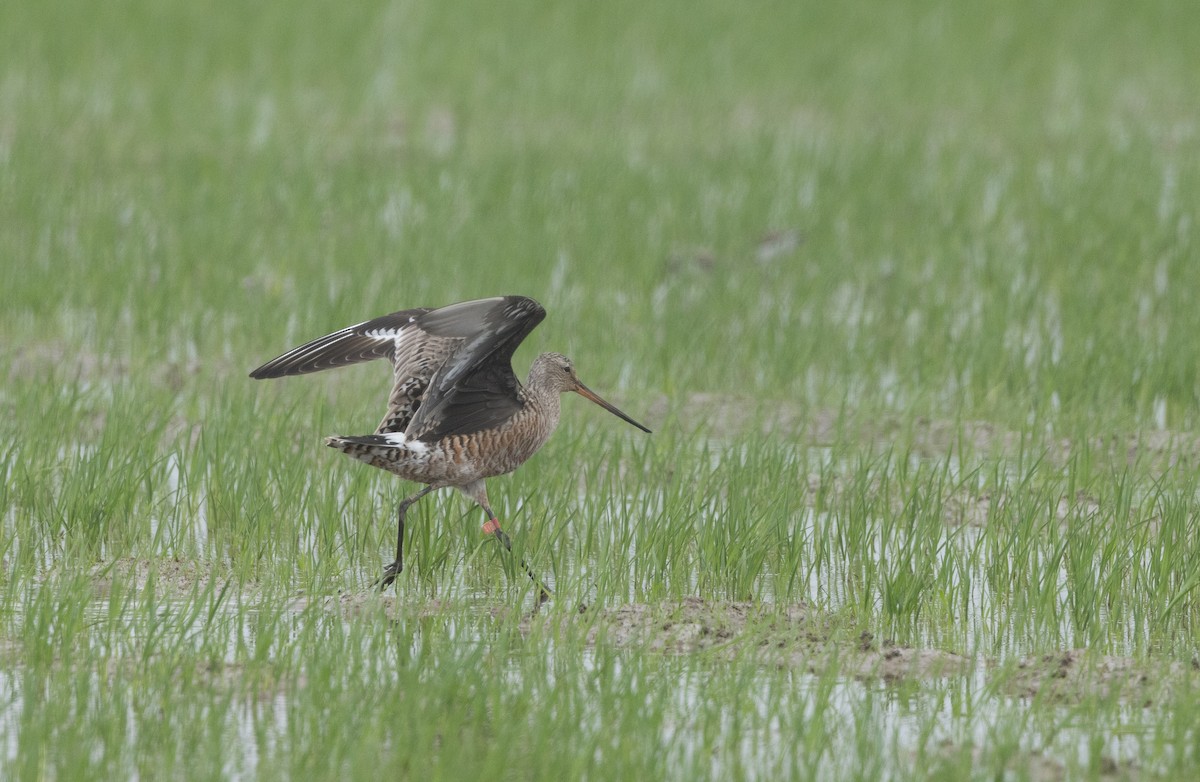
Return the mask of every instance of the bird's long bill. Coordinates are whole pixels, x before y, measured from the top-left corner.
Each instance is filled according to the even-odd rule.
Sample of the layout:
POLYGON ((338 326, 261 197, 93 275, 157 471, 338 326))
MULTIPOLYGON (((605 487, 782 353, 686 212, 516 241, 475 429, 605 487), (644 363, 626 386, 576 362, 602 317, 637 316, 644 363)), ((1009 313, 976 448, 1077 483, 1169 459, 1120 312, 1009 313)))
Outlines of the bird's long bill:
POLYGON ((581 383, 578 383, 578 387, 573 389, 582 396, 600 406, 623 420, 647 433, 651 433, 651 430, 634 420, 614 406, 599 396, 581 383))

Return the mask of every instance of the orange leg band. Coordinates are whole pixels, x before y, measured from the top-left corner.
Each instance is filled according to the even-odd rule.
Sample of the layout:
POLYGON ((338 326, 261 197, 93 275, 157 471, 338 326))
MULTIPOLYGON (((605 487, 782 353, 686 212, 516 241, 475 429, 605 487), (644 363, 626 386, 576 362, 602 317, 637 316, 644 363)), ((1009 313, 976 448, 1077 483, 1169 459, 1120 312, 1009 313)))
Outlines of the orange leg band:
POLYGON ((490 519, 482 525, 482 529, 485 534, 494 534, 502 529, 497 518, 490 519))

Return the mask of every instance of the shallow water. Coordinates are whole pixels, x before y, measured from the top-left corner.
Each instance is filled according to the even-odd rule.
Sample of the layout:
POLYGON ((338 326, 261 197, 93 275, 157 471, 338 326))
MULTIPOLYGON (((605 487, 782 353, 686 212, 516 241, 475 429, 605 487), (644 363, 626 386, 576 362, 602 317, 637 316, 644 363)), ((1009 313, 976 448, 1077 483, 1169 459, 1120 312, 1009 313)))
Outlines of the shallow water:
MULTIPOLYGON (((601 500, 583 486, 571 517, 563 521, 561 552, 542 552, 575 580, 566 592, 596 606, 602 622, 622 622, 622 606, 643 609, 649 623, 619 640, 557 642, 536 631, 537 620, 524 619, 520 632, 543 643, 526 645, 507 659, 502 675, 516 689, 551 671, 551 685, 583 690, 603 644, 616 643, 617 656, 604 651, 604 665, 628 665, 648 654, 673 661, 654 674, 668 679, 670 698, 656 727, 663 752, 682 768, 705 766, 716 777, 768 778, 817 770, 836 778, 858 772, 855 758, 844 749, 869 739, 902 771, 924 753, 988 746, 1005 726, 1018 726, 1021 752, 1045 764, 1050 778, 1079 763, 1137 764, 1144 769, 1162 719, 1140 707, 1143 691, 1132 685, 1143 663, 1124 658, 1150 646, 1151 624, 1130 622, 1104 605, 1099 620, 1105 624, 1110 679, 1068 679, 1085 692, 1110 681, 1128 689, 1120 701, 1081 718, 1073 702, 1046 683, 1057 675, 1054 660, 1037 660, 1041 649, 1087 645, 1068 606, 1072 598, 1070 577, 1051 549, 1034 544, 1031 557, 1047 573, 1057 611, 1051 628, 1020 625, 1009 596, 996 592, 982 570, 990 562, 1011 573, 1029 561, 980 547, 993 544, 987 509, 968 505, 961 522, 913 524, 885 494, 864 493, 860 504, 874 515, 856 517, 832 490, 821 510, 813 506, 809 486, 796 491, 804 501, 786 512, 788 537, 806 543, 796 567, 804 568, 796 594, 775 594, 779 573, 767 565, 754 579, 754 604, 768 611, 804 601, 806 611, 829 617, 870 597, 880 636, 894 631, 906 640, 905 652, 951 650, 963 656, 963 670, 937 674, 917 664, 912 670, 863 671, 887 651, 883 641, 864 651, 843 639, 823 638, 783 659, 723 657, 694 640, 709 629, 703 617, 686 617, 697 633, 665 636, 657 632, 638 577, 606 582, 602 601, 589 579, 621 566, 574 558, 573 533, 601 530, 601 551, 618 552, 625 563, 640 562, 655 551, 655 531, 629 519, 664 519, 675 500, 665 492, 601 500), (883 572, 863 587, 863 563, 891 563, 909 549, 921 551, 928 572, 948 572, 943 588, 962 594, 945 617, 889 616, 883 572), (812 720, 822 720, 843 750, 825 752, 795 745, 798 727, 812 720), (737 698, 714 706, 706 693, 712 675, 732 669, 745 674, 737 698), (1034 672, 1007 685, 995 669, 1028 658, 1034 672), (844 547, 818 560, 811 551, 817 542, 844 547), (528 655, 542 655, 542 664, 531 667, 528 655)), ((249 591, 217 598, 196 580, 204 575, 200 565, 159 576, 160 599, 149 612, 138 607, 144 579, 125 579, 127 605, 116 609, 105 592, 85 608, 88 647, 99 658, 116 643, 120 652, 135 657, 167 628, 173 639, 205 638, 222 667, 211 682, 215 688, 235 688, 247 660, 254 657, 262 620, 297 640, 312 622, 333 622, 343 634, 364 633, 361 622, 379 621, 379 605, 411 635, 403 645, 489 647, 508 608, 478 571, 502 567, 504 555, 482 537, 468 555, 435 573, 438 602, 426 598, 430 588, 411 571, 394 594, 379 598, 364 592, 325 598, 268 599, 249 591)), ((282 687, 238 698, 233 709, 203 706, 230 737, 223 777, 252 779, 263 757, 276 758, 296 740, 288 715, 306 704, 307 692, 282 687)), ((4 653, 13 664, 0 672, 0 729, 8 762, 16 761, 32 678, 22 676, 21 650, 14 645, 4 653)), ((852 463, 838 464, 831 448, 799 449, 789 468, 800 482, 816 476, 843 480, 843 492, 861 491, 875 476, 893 480, 894 462, 883 458, 863 480, 852 463)), ((178 551, 183 535, 201 552, 210 550, 206 496, 199 496, 199 517, 185 524, 152 520, 152 533, 166 550, 178 551)), ((976 502, 956 458, 925 459, 904 455, 907 470, 945 471, 947 489, 932 500, 976 502)), ((1067 517, 1092 515, 1088 498, 1071 497, 1045 509, 1048 523, 1064 525, 1067 517)), ((441 502, 422 522, 461 526, 466 504, 441 502)), ((547 521, 526 519, 539 505, 516 495, 509 506, 514 529, 547 521)), ((714 453, 711 469, 720 471, 754 455, 744 448, 714 453)), ((297 526, 301 550, 317 550, 321 520, 297 526)), ((602 734, 606 726, 582 696, 581 728, 602 734)), ((182 493, 178 459, 162 462, 170 495, 182 493)), ((1119 557, 1148 569, 1151 557, 1130 539, 1119 557)), ((125 746, 138 747, 138 715, 129 705, 125 746)), ((524 594, 527 609, 533 605, 519 569, 505 596, 524 594)), ((698 594, 702 571, 692 563, 683 594, 698 594)), ((730 603, 698 603, 713 614, 716 628, 730 603)), ((80 710, 101 709, 99 680, 80 710)), ((382 512, 371 523, 391 525, 389 514, 382 512)), ((716 522, 701 516, 691 533, 716 522)), ((20 629, 24 617, 12 614, 8 626, 20 629)), ((29 596, 17 594, 10 604, 29 604, 29 596)), ((1146 662, 1152 678, 1162 673, 1146 662)), ((934 502, 930 515, 946 510, 934 502)), ((1093 562, 1091 577, 1103 575, 1093 562)))
MULTIPOLYGON (((672 664, 658 667, 655 676, 670 678, 668 702, 658 727, 661 750, 672 766, 684 768, 708 767, 715 779, 736 775, 752 780, 790 776, 816 768, 823 775, 841 779, 861 771, 853 754, 830 747, 815 751, 798 746, 797 727, 817 720, 843 747, 867 740, 899 767, 882 770, 887 774, 910 768, 919 756, 966 747, 988 747, 998 726, 1027 719, 1031 702, 997 693, 986 664, 975 664, 965 675, 896 681, 765 667, 745 669, 737 699, 716 705, 716 732, 709 686, 715 660, 667 656, 672 664)), ((1055 777, 1069 764, 1093 762, 1097 752, 1116 767, 1138 763, 1144 752, 1148 713, 1135 704, 1106 710, 1098 721, 1078 721, 1071 706, 1041 706, 1034 721, 1023 724, 1019 747, 1055 777)), ((288 715, 305 692, 281 690, 238 699, 217 720, 224 737, 223 777, 234 780, 255 779, 262 756, 277 759, 291 751, 296 738, 288 715)), ((510 659, 501 671, 505 685, 520 689, 526 676, 548 676, 542 687, 584 689, 598 665, 613 666, 610 677, 621 680, 628 657, 605 654, 602 661, 594 648, 543 640, 510 659), (542 659, 531 665, 530 654, 542 659)), ((26 699, 19 665, 11 671, 0 670, 0 733, 5 737, 4 754, 10 764, 17 760, 26 699)), ((432 625, 412 624, 410 643, 471 647, 492 642, 490 632, 468 615, 461 620, 441 618, 432 625)), ((233 619, 225 661, 237 671, 239 644, 253 643, 254 608, 228 611, 233 619)), ((138 736, 138 724, 147 717, 126 706, 124 743, 126 752, 154 753, 138 736)), ((604 715, 587 708, 575 717, 584 735, 604 733, 604 715)), ((108 708, 100 681, 94 680, 86 701, 76 705, 81 712, 108 708)), ((87 613, 100 618, 109 607, 98 601, 87 613)), ((295 609, 312 619, 311 604, 301 601, 295 609)), ((326 601, 335 620, 343 601, 326 601)), ((185 607, 168 603, 163 610, 176 615, 185 607)), ((648 683, 647 697, 660 690, 655 682, 648 683)), ((355 617, 342 619, 348 633, 355 617)), ((219 688, 233 684, 219 679, 212 682, 219 688)), ((624 654, 641 654, 631 647, 624 654)))

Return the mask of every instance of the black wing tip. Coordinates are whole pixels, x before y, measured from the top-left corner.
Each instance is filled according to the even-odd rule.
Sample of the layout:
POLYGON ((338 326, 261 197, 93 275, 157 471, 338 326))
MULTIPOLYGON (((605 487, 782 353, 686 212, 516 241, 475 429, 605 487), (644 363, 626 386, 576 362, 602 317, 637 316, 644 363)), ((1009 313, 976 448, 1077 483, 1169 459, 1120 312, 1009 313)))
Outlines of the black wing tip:
POLYGON ((520 295, 513 295, 504 297, 508 310, 514 314, 519 313, 528 318, 537 318, 539 321, 546 316, 546 310, 540 303, 531 297, 520 295))
POLYGON ((249 373, 249 377, 257 380, 272 379, 301 374, 312 370, 306 370, 299 366, 280 362, 278 358, 270 361, 256 368, 249 373))
POLYGON ((274 379, 286 376, 287 372, 271 371, 266 371, 262 368, 259 368, 249 373, 249 377, 256 380, 274 379))

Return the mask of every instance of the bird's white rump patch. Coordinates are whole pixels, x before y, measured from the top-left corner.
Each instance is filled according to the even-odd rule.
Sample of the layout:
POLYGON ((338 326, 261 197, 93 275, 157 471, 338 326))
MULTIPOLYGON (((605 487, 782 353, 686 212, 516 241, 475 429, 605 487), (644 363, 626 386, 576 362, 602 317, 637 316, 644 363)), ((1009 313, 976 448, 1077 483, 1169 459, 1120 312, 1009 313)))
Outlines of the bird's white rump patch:
POLYGON ((388 444, 403 448, 414 453, 425 453, 428 449, 428 445, 422 441, 408 438, 403 432, 394 432, 382 435, 381 438, 388 444))

